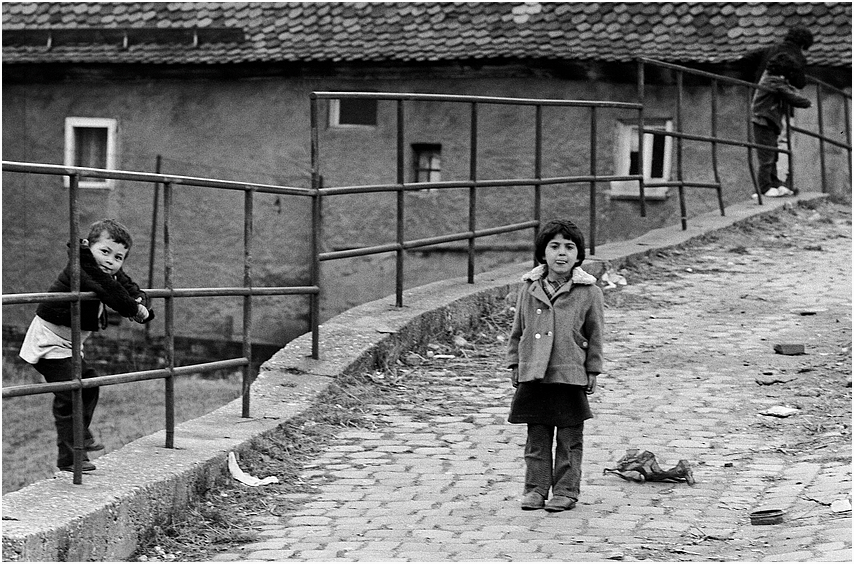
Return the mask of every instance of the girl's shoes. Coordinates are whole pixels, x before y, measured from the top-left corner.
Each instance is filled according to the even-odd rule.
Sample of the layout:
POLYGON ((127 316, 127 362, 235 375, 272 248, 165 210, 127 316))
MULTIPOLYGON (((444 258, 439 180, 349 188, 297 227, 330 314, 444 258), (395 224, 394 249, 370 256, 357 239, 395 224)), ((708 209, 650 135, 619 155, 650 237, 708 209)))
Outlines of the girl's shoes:
POLYGON ((533 491, 524 495, 522 499, 521 505, 521 509, 526 510, 533 510, 542 509, 545 504, 545 499, 540 493, 533 491))
POLYGON ((577 501, 575 499, 565 496, 561 496, 553 496, 544 506, 545 510, 551 512, 558 512, 573 509, 576 505, 577 501))

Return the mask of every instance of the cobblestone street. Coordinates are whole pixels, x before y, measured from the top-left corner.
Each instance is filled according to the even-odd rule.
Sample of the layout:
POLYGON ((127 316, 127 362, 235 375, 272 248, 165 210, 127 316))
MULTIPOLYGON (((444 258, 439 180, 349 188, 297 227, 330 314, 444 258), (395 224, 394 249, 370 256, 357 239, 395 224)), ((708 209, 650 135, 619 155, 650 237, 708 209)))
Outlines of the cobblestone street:
MULTIPOLYGON (((584 473, 578 507, 563 513, 520 510, 525 426, 506 423, 512 388, 503 365, 504 346, 501 331, 466 337, 469 341, 383 376, 406 402, 371 406, 367 426, 342 430, 328 449, 303 470, 301 478, 313 493, 281 494, 282 509, 254 517, 260 540, 217 556, 215 560, 382 561, 634 561, 852 561, 851 510, 851 217, 848 205, 819 204, 816 209, 794 208, 716 233, 679 250, 666 251, 623 272, 628 284, 606 290, 606 371, 590 404, 595 417, 586 423, 584 473), (604 472, 631 448, 652 451, 665 470, 686 459, 697 483, 638 483, 604 472), (751 525, 750 512, 760 509, 784 510, 782 524, 751 525), (777 344, 803 344, 806 354, 792 356, 774 353, 777 344), (774 416, 760 413, 775 407, 791 408, 774 416)), ((507 312, 495 312, 495 326, 506 332, 507 312)))

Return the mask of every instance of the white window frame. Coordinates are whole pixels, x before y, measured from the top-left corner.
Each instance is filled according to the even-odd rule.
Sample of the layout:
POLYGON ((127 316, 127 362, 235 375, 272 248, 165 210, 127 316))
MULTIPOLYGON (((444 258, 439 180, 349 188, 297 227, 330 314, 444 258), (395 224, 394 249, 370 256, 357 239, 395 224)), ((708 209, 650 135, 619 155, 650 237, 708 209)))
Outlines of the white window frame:
MULTIPOLYGON (((616 126, 615 161, 615 175, 629 175, 631 160, 631 149, 634 141, 638 139, 638 122, 617 122, 616 126)), ((662 168, 663 176, 655 178, 651 177, 653 152, 653 133, 645 133, 644 138, 643 152, 644 160, 642 167, 644 181, 670 181, 672 166, 673 136, 665 136, 665 141, 662 168)), ((641 194, 638 181, 623 181, 611 181, 610 194, 611 199, 639 199, 641 194)), ((645 119, 644 123, 645 129, 654 129, 673 132, 673 119, 645 119)), ((645 187, 644 193, 645 199, 656 200, 663 200, 668 197, 669 187, 664 186, 656 187, 645 187)))
POLYGON ((373 124, 344 124, 340 123, 340 99, 329 99, 329 127, 340 129, 374 129, 378 126, 379 118, 379 103, 377 109, 377 114, 376 119, 377 123, 373 124))
MULTIPOLYGON (((107 130, 106 164, 106 170, 116 170, 117 119, 107 118, 66 117, 65 122, 65 147, 64 162, 65 166, 75 166, 77 150, 75 138, 75 128, 102 128, 107 130)), ((81 179, 77 186, 82 188, 111 189, 115 187, 115 179, 81 179)), ((66 188, 70 187, 70 180, 69 176, 64 176, 64 183, 66 188)))

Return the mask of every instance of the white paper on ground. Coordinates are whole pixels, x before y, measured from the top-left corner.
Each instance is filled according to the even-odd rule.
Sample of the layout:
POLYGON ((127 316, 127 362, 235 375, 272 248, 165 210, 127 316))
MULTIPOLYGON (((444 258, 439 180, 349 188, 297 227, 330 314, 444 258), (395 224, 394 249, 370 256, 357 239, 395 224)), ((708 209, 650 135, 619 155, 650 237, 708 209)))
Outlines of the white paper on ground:
POLYGON ((244 472, 239 466, 235 455, 233 452, 229 452, 228 457, 228 468, 232 477, 245 484, 251 486, 261 486, 273 483, 278 483, 279 481, 276 476, 272 476, 261 479, 250 475, 244 472))

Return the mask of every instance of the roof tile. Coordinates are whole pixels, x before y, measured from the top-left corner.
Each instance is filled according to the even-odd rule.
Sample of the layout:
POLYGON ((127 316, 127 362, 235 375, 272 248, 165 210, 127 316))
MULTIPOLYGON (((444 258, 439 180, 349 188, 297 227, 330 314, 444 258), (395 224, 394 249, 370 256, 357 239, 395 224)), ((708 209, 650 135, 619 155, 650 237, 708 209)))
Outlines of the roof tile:
POLYGON ((7 42, 3 49, 3 63, 208 63, 267 61, 387 61, 479 59, 510 57, 629 61, 640 55, 682 62, 732 62, 783 37, 787 27, 799 23, 811 28, 817 39, 807 54, 809 63, 851 67, 851 3, 746 2, 676 2, 668 3, 624 2, 463 2, 459 3, 415 2, 231 2, 75 2, 3 2, 3 30, 67 28, 161 28, 192 29, 210 27, 241 28, 245 41, 225 44, 208 42, 196 47, 179 43, 147 44, 125 50, 116 45, 68 45, 56 40, 51 50, 7 42))

